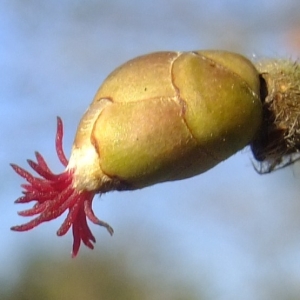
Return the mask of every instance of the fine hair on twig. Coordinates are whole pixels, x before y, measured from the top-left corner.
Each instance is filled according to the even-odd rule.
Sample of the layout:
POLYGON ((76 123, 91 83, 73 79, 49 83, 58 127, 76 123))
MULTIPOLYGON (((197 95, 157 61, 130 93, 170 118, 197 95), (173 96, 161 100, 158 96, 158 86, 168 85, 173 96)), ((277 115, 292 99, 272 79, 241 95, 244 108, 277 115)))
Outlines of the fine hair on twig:
POLYGON ((251 144, 251 148, 254 156, 258 163, 254 164, 256 171, 262 174, 271 172, 291 164, 300 158, 300 70, 298 62, 284 59, 263 60, 255 64, 260 74, 261 86, 261 96, 263 107, 263 119, 261 127, 257 135, 251 144))

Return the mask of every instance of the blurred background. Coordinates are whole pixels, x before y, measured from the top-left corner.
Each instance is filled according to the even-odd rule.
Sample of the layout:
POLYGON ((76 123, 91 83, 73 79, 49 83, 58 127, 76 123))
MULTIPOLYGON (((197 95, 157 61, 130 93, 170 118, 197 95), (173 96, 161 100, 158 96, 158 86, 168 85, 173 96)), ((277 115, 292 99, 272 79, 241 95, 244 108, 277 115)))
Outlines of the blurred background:
POLYGON ((22 180, 9 167, 10 161, 26 167, 26 158, 33 158, 35 150, 41 151, 55 172, 62 171, 54 150, 54 140, 57 114, 63 118, 65 126, 64 150, 69 154, 78 123, 101 83, 111 71, 125 61, 138 55, 160 50, 224 49, 241 53, 249 57, 283 57, 297 59, 300 48, 300 2, 296 0, 209 1, 185 0, 153 1, 124 0, 52 1, 24 0, 3 0, 0 5, 0 141, 0 163, 2 168, 0 186, 0 299, 186 299, 279 299, 283 300, 300 299, 300 168, 296 165, 269 175, 260 176, 253 170, 250 149, 246 149, 206 173, 184 181, 161 184, 134 192, 110 193, 94 199, 94 213, 114 227, 116 233, 111 238, 104 229, 90 225, 97 240, 96 249, 91 251, 82 246, 77 259, 71 259, 72 233, 58 239, 55 233, 64 218, 40 226, 27 233, 10 232, 10 227, 28 220, 17 215, 17 211, 25 209, 25 205, 16 206, 12 202, 20 196, 22 180))

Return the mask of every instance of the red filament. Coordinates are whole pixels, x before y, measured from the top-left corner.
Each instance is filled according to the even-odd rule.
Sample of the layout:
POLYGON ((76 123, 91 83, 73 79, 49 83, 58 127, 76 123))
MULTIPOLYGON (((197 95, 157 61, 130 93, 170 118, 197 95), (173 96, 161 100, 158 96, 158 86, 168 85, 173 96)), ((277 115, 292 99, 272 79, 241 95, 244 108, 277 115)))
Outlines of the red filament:
POLYGON ((12 227, 11 229, 15 231, 26 231, 35 227, 44 222, 52 220, 58 217, 67 210, 69 211, 65 220, 57 232, 58 237, 66 234, 72 225, 73 237, 73 245, 72 256, 75 257, 79 250, 81 241, 92 250, 96 241, 87 223, 87 218, 95 224, 105 227, 112 236, 114 230, 106 223, 98 219, 95 215, 92 209, 92 201, 95 194, 93 191, 77 190, 73 185, 73 181, 74 169, 67 169, 68 161, 63 150, 62 139, 63 141, 63 126, 62 121, 58 116, 57 121, 56 144, 56 150, 59 160, 66 169, 62 174, 55 174, 51 171, 42 155, 37 152, 35 154, 36 158, 36 162, 32 160, 27 160, 29 166, 41 177, 36 177, 24 169, 14 164, 10 164, 15 171, 28 182, 21 185, 23 195, 14 202, 17 203, 27 203, 32 201, 36 202, 31 209, 25 210, 17 213, 22 216, 33 216, 38 215, 32 220, 25 224, 12 227))

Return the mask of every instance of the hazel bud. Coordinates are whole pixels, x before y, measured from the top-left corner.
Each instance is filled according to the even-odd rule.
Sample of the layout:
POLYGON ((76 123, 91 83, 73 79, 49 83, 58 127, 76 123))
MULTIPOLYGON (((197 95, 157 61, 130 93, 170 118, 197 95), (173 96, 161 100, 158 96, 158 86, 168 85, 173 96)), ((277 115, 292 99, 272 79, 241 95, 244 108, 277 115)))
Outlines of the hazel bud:
POLYGON ((111 184, 117 189, 133 189, 140 188, 160 182, 187 178, 206 171, 247 145, 255 135, 261 123, 262 111, 259 93, 260 86, 258 74, 252 63, 240 55, 222 51, 198 51, 185 53, 175 52, 160 52, 136 58, 124 64, 107 77, 97 93, 92 104, 80 123, 79 128, 84 126, 89 133, 79 129, 75 142, 75 148, 90 140, 98 155, 97 168, 98 177, 94 177, 99 184, 97 188, 101 189, 101 177, 106 176, 112 179, 117 179, 116 184, 111 184))
POLYGON ((12 165, 13 169, 28 182, 23 187, 23 195, 15 201, 19 203, 36 202, 33 208, 20 212, 22 216, 37 216, 26 224, 12 227, 14 231, 27 231, 42 223, 56 218, 68 209, 68 215, 57 232, 59 236, 64 235, 72 227, 74 240, 72 256, 77 255, 81 242, 93 250, 95 239, 88 226, 87 219, 96 224, 105 227, 111 235, 114 231, 109 225, 96 217, 92 209, 93 196, 97 193, 103 193, 114 190, 132 190, 167 181, 184 179, 206 171, 244 147, 252 141, 261 125, 262 115, 259 74, 250 61, 240 55, 222 51, 196 51, 194 52, 158 52, 136 58, 126 63, 111 73, 103 83, 90 106, 80 121, 69 162, 64 154, 62 144, 63 133, 62 122, 58 117, 56 141, 57 154, 66 171, 60 174, 54 174, 50 169, 41 155, 36 152, 36 161, 28 160, 29 165, 40 177, 35 176, 18 166, 12 165))

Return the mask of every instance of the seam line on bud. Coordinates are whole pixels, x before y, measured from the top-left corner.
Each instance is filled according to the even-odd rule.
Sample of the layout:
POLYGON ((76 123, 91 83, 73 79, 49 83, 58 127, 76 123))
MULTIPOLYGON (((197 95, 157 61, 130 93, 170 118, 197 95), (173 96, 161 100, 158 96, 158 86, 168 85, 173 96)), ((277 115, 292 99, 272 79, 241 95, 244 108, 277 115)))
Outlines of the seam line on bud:
MULTIPOLYGON (((180 93, 180 89, 178 88, 174 82, 174 76, 173 67, 174 63, 177 59, 177 58, 172 61, 170 70, 170 74, 172 86, 174 89, 176 96, 177 97, 171 99, 176 103, 176 104, 180 106, 181 110, 181 117, 184 123, 192 138, 196 143, 199 146, 198 140, 195 137, 185 118, 185 114, 187 105, 185 100, 181 97, 180 93)), ((216 161, 220 161, 221 159, 211 154, 205 147, 201 146, 201 150, 208 156, 212 158, 212 159, 216 161)))

